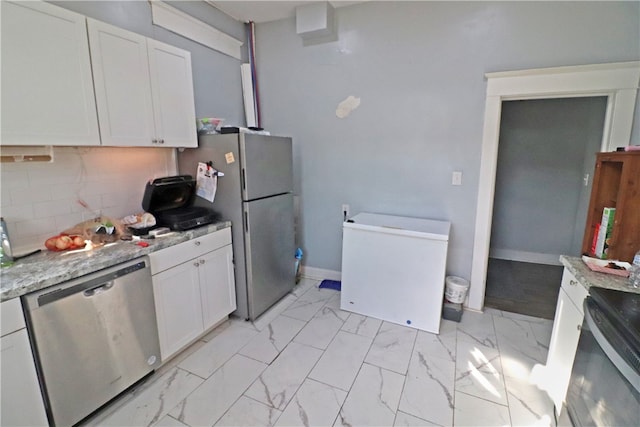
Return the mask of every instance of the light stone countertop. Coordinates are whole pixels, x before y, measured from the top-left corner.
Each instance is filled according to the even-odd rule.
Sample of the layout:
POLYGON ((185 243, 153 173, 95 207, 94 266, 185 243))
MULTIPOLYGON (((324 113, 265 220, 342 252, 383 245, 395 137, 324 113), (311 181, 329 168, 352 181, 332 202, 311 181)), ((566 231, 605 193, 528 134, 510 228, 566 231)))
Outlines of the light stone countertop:
POLYGON ((136 245, 137 241, 122 241, 89 250, 65 252, 55 252, 44 250, 40 253, 18 260, 14 265, 0 269, 0 301, 5 301, 51 286, 125 262, 151 253, 231 226, 231 221, 224 221, 182 232, 176 232, 153 239, 142 239, 150 245, 146 248, 136 245))
POLYGON ((592 286, 624 291, 634 293, 640 293, 640 288, 634 288, 628 285, 628 278, 613 275, 605 273, 595 272, 589 269, 581 258, 561 255, 560 261, 575 277, 587 290, 592 286))

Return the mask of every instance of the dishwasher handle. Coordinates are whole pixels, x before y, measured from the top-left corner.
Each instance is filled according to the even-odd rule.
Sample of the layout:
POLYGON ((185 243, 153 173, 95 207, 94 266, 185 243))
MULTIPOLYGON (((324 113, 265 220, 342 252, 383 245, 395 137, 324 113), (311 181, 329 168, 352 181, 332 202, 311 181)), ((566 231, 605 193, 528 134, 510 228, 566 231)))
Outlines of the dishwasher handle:
POLYGON ((99 285, 93 288, 87 289, 83 291, 83 295, 86 297, 92 297, 97 294, 105 292, 112 288, 113 288, 114 284, 115 284, 113 280, 99 285))

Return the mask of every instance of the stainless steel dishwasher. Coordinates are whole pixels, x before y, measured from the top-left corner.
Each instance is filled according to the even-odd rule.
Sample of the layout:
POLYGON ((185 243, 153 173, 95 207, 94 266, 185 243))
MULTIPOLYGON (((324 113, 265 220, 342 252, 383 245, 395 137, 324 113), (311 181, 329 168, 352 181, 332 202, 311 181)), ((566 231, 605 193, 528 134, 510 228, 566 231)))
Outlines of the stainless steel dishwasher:
POLYGON ((31 341, 35 351, 36 363, 50 423, 57 426, 76 424, 160 365, 160 353, 152 284, 148 258, 140 258, 88 275, 22 297, 31 341))

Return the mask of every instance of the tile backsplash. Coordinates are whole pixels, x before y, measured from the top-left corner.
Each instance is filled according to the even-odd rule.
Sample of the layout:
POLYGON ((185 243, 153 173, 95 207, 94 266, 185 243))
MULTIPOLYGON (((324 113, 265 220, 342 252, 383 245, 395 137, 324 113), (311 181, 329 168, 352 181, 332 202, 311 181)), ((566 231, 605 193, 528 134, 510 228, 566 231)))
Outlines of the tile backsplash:
POLYGON ((0 213, 6 222, 15 254, 42 247, 46 239, 81 222, 101 214, 116 218, 140 211, 146 182, 154 178, 176 174, 175 150, 167 148, 140 148, 84 147, 53 147, 53 162, 33 162, 3 163, 0 167, 0 213), (85 203, 89 208, 82 207, 81 202, 85 203))

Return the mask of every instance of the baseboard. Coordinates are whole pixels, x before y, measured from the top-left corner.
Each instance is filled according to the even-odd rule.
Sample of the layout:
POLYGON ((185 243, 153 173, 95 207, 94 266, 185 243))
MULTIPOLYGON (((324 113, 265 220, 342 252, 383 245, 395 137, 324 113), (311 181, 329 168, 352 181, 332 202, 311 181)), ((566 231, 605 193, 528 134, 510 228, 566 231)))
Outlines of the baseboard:
POLYGON ((301 271, 302 276, 313 279, 321 280, 325 279, 336 280, 341 280, 341 272, 339 271, 318 268, 305 266, 302 266, 301 271))
POLYGON ((560 254, 554 254, 531 252, 503 249, 499 249, 491 248, 489 252, 489 257, 492 258, 507 260, 533 263, 549 265, 562 265, 559 260, 560 254))

